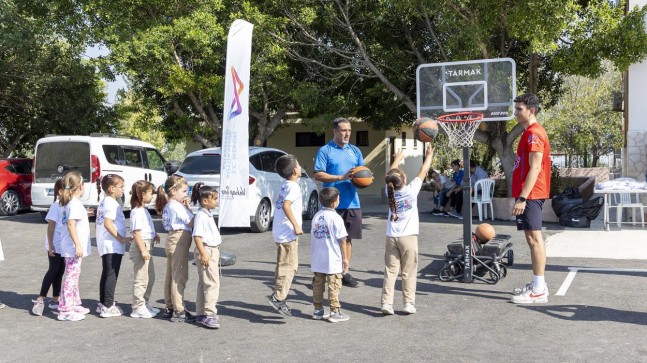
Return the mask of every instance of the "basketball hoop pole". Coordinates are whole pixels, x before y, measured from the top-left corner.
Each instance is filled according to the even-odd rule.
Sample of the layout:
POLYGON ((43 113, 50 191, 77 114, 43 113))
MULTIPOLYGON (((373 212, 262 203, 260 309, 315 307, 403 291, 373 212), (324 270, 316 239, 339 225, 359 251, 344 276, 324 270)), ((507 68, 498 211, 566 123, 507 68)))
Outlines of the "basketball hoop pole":
POLYGON ((470 177, 470 156, 469 147, 463 147, 464 174, 462 182, 463 204, 462 210, 463 212, 463 240, 464 262, 464 267, 463 282, 473 283, 472 242, 472 212, 470 186, 471 188, 470 177))

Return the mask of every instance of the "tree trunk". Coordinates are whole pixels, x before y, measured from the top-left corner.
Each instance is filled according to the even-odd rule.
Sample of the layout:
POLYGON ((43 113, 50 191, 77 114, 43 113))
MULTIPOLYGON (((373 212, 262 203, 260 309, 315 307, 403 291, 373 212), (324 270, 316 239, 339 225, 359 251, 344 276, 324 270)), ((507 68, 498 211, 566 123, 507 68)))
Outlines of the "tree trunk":
POLYGON ((530 93, 537 94, 538 88, 538 62, 539 64, 538 54, 533 52, 530 56, 529 69, 529 83, 528 88, 530 93))
POLYGON ((21 140, 24 136, 24 134, 19 134, 21 135, 16 136, 12 141, 7 147, 7 148, 2 151, 1 158, 9 158, 15 150, 17 146, 20 142, 21 140))

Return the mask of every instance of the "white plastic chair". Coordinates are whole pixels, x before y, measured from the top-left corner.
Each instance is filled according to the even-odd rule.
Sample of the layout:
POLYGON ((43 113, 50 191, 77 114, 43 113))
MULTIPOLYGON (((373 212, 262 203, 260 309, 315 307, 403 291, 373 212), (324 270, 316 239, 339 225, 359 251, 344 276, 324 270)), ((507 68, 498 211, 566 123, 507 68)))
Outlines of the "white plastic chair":
POLYGON ((613 207, 617 208, 617 225, 620 229, 621 224, 622 214, 622 208, 632 208, 632 224, 635 225, 636 223, 636 210, 639 209, 640 211, 640 217, 642 224, 643 229, 644 227, 644 205, 640 201, 639 196, 640 195, 636 194, 636 203, 632 199, 632 193, 614 193, 614 205, 613 207))
POLYGON ((483 221, 483 215, 487 220, 487 208, 483 209, 483 205, 489 204, 490 210, 490 216, 492 220, 494 220, 493 205, 493 199, 495 180, 492 178, 487 178, 476 181, 471 194, 471 203, 477 204, 478 208, 479 217, 479 221, 483 221))

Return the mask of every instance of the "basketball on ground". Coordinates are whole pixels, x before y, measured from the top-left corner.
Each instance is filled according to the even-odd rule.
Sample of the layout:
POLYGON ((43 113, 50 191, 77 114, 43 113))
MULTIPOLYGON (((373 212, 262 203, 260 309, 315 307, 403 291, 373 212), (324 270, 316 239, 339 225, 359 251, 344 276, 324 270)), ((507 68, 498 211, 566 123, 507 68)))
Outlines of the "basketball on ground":
POLYGON ((367 187, 373 183, 374 178, 373 174, 370 169, 365 166, 359 166, 354 168, 350 179, 353 185, 358 188, 363 188, 367 187))
POLYGON ((433 119, 426 117, 417 119, 414 123, 413 128, 413 135, 416 140, 423 142, 431 142, 438 134, 438 124, 433 119))
POLYGON ((479 242, 483 244, 486 243, 495 237, 496 233, 494 227, 491 225, 487 223, 481 223, 476 229, 474 234, 476 238, 479 242))

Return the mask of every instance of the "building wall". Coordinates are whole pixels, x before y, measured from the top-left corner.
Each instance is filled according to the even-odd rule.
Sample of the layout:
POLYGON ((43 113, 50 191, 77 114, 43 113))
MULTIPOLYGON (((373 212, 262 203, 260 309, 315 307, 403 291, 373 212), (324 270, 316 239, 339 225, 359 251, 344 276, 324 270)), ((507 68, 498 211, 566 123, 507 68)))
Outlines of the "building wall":
MULTIPOLYGON (((626 147, 623 151, 623 174, 628 177, 632 177, 641 180, 645 180, 645 175, 647 172, 647 102, 644 101, 647 96, 647 60, 643 60, 643 62, 634 64, 629 67, 627 78, 626 113, 627 120, 626 147)), ((629 9, 633 9, 636 5, 640 7, 647 5, 647 0, 629 0, 629 9)))

